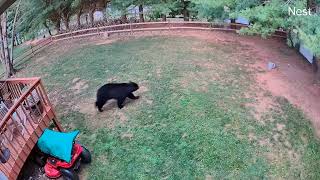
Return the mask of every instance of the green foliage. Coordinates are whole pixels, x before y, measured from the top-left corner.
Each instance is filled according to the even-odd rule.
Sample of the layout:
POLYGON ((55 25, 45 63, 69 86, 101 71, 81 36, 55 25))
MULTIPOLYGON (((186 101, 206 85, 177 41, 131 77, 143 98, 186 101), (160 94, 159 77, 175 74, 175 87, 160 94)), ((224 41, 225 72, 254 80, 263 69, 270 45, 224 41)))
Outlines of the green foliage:
POLYGON ((224 19, 229 18, 230 9, 233 9, 235 5, 235 0, 226 0, 220 1, 202 0, 193 0, 193 1, 196 5, 197 10, 198 8, 199 17, 203 18, 207 18, 210 21, 212 21, 216 19, 224 19))
POLYGON ((262 2, 259 0, 237 0, 236 3, 235 11, 239 11, 244 10, 250 8, 252 8, 259 5, 262 2))
POLYGON ((248 29, 243 29, 240 31, 241 33, 254 34, 260 34, 264 37, 268 36, 274 33, 277 29, 282 28, 286 28, 287 24, 285 19, 288 15, 287 5, 286 7, 283 2, 282 4, 280 0, 274 0, 269 3, 267 3, 263 5, 259 5, 252 8, 248 8, 234 13, 233 16, 234 17, 240 16, 248 19, 252 24, 248 29))
MULTIPOLYGON (((311 16, 289 16, 288 8, 305 9, 307 4, 305 0, 295 0, 291 1, 275 0, 266 1, 252 0, 223 0, 219 1, 203 0, 192 0, 196 5, 199 17, 206 18, 210 21, 214 21, 217 19, 223 20, 229 18, 243 17, 249 20, 251 24, 248 28, 239 30, 240 34, 259 35, 266 38, 271 35, 277 30, 282 29, 291 32, 296 31, 296 43, 302 43, 307 47, 313 51, 316 55, 320 54, 319 42, 320 32, 319 34, 320 20, 320 14, 314 14, 311 16)), ((290 39, 288 45, 293 45, 290 39)), ((319 1, 315 1, 320 5, 319 1)))
POLYGON ((115 0, 111 1, 111 7, 117 9, 115 10, 119 10, 121 13, 121 15, 126 15, 127 13, 127 8, 131 5, 133 4, 133 0, 115 0))
MULTIPOLYGON (((127 15, 128 8, 140 5, 147 6, 150 10, 149 17, 156 20, 164 15, 169 15, 173 16, 182 15, 193 18, 197 17, 206 19, 213 22, 222 21, 229 18, 243 17, 249 20, 251 24, 248 28, 243 29, 239 31, 241 34, 258 35, 265 37, 272 35, 276 30, 281 29, 296 33, 295 43, 302 43, 319 56, 320 52, 319 43, 319 39, 320 15, 315 13, 311 16, 289 16, 288 7, 295 7, 300 9, 307 8, 306 0, 293 0, 288 3, 287 1, 279 0, 262 1, 258 0, 221 0, 217 1, 207 0, 128 0, 111 0, 111 10, 110 14, 122 16, 127 15)), ((54 25, 59 27, 61 20, 69 21, 70 16, 85 6, 90 6, 98 0, 69 0, 55 1, 33 0, 23 1, 22 12, 19 18, 17 31, 21 34, 27 34, 32 37, 37 35, 36 30, 43 28, 43 24, 46 23, 50 26, 54 25)), ((10 31, 14 11, 9 9, 8 16, 8 27, 10 31)), ((287 43, 292 46, 291 40, 287 43)), ((318 0, 316 2, 320 4, 318 0)))
POLYGON ((295 16, 293 15, 289 16, 288 7, 294 8, 301 9, 307 8, 304 0, 297 0, 293 1, 289 4, 283 1, 279 0, 273 0, 270 2, 262 5, 258 5, 254 7, 239 11, 234 13, 232 17, 240 16, 244 17, 250 20, 251 24, 249 28, 240 30, 240 33, 253 35, 254 34, 263 35, 261 36, 266 37, 272 35, 276 30, 281 29, 288 30, 290 34, 290 38, 288 44, 291 46, 298 43, 304 44, 308 48, 315 54, 319 56, 320 52, 320 48, 319 44, 320 40, 320 29, 319 31, 320 23, 320 14, 314 14, 310 16, 295 16), (292 45, 291 40, 294 41, 292 45))
POLYGON ((302 44, 303 44, 315 53, 315 55, 320 56, 320 16, 319 16, 313 15, 315 16, 309 16, 302 18, 297 18, 296 21, 297 26, 294 28, 297 29, 297 33, 302 44))
POLYGON ((167 17, 171 12, 171 15, 173 11, 177 11, 177 8, 176 1, 170 0, 159 0, 161 1, 156 0, 152 0, 151 2, 150 0, 150 5, 151 11, 149 15, 151 19, 157 19, 161 17, 162 15, 166 15, 167 17))

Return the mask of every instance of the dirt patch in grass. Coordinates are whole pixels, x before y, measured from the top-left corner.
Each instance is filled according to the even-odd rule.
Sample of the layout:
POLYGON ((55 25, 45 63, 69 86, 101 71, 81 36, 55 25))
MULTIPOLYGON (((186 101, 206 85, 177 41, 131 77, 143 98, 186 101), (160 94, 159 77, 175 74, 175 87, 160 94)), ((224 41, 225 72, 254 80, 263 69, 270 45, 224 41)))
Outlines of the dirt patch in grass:
POLYGON ((208 80, 208 74, 197 72, 189 72, 184 75, 180 81, 182 87, 185 88, 189 88, 194 90, 198 92, 207 92, 208 90, 208 86, 211 80, 212 81, 216 79, 214 77, 210 77, 208 80), (196 84, 194 83, 197 82, 196 84))
MULTIPOLYGON (((204 37, 207 41, 214 42, 239 43, 245 46, 247 50, 241 54, 254 57, 255 61, 251 62, 253 67, 257 73, 256 79, 260 86, 262 88, 271 92, 275 96, 283 96, 289 100, 292 103, 303 110, 312 121, 318 136, 320 136, 320 86, 315 84, 314 83, 314 78, 311 65, 306 62, 297 52, 292 49, 289 49, 283 41, 279 43, 279 40, 266 41, 257 37, 240 37, 237 35, 229 34, 221 33, 212 33, 214 34, 199 33, 195 34, 191 33, 192 36, 198 37, 203 39, 204 37), (267 63, 270 61, 277 65, 276 69, 269 71, 267 69, 267 63), (290 53, 282 53, 285 51, 290 53)), ((256 107, 258 113, 273 105, 272 100, 266 98, 262 98, 256 107)), ((185 36, 190 36, 190 34, 186 32, 185 36)))
MULTIPOLYGON (((254 98, 254 102, 247 103, 246 106, 250 108, 251 109, 251 113, 255 118, 257 120, 261 123, 264 124, 269 122, 265 122, 264 116, 268 111, 269 113, 270 109, 277 105, 274 99, 270 96, 265 93, 265 91, 261 90, 260 91, 255 89, 253 89, 253 93, 251 92, 253 94, 246 94, 247 99, 248 98, 252 97, 254 98)), ((268 118, 268 121, 272 121, 272 118, 268 118)))
POLYGON ((84 114, 90 115, 92 116, 97 114, 97 112, 96 108, 94 104, 94 100, 93 99, 88 101, 78 103, 76 106, 76 107, 79 111, 80 112, 84 114))
POLYGON ((179 81, 180 81, 181 86, 184 88, 189 88, 194 90, 198 92, 208 92, 209 84, 217 80, 221 80, 221 76, 220 74, 225 71, 225 66, 222 64, 218 62, 210 61, 191 61, 187 60, 182 64, 192 69, 196 69, 196 71, 189 71, 184 73, 179 81))
POLYGON ((71 89, 75 94, 79 94, 80 93, 89 87, 89 86, 86 81, 82 80, 79 78, 75 78, 74 80, 73 78, 72 84, 73 82, 73 87, 72 85, 71 89))
MULTIPOLYGON (((265 40, 258 37, 242 37, 237 35, 224 33, 215 33, 211 34, 203 33, 185 33, 186 36, 192 36, 212 42, 240 44, 244 47, 239 49, 239 56, 244 56, 251 57, 251 62, 249 67, 254 71, 256 75, 255 78, 261 89, 271 92, 272 96, 282 96, 288 99, 293 104, 300 108, 312 121, 318 136, 320 136, 320 102, 320 86, 314 83, 314 77, 311 65, 293 49, 288 48, 286 44, 281 40, 265 40), (276 64, 277 68, 270 71, 267 68, 267 62, 272 62, 276 64)), ((257 112, 255 117, 260 120, 264 110, 274 106, 274 101, 267 97, 259 95, 258 94, 257 101, 254 105, 257 112)), ((239 57, 234 59, 239 60, 239 57)))
MULTIPOLYGON (((294 55, 291 60, 286 59, 289 57, 282 57, 278 53, 273 53, 276 57, 276 55, 280 56, 273 61, 277 64, 277 69, 271 71, 267 71, 258 73, 256 78, 258 83, 263 89, 267 89, 269 91, 275 96, 282 96, 286 98, 293 104, 302 109, 311 120, 316 130, 318 136, 320 136, 320 104, 318 103, 320 100, 320 89, 319 85, 313 84, 313 78, 311 70, 311 67, 307 67, 303 59, 299 58, 297 59, 294 55)), ((256 63, 261 67, 265 66, 264 67, 266 70, 267 63, 269 58, 264 58, 264 60, 256 63)))
MULTIPOLYGON (((104 107, 104 112, 100 113, 96 113, 98 114, 95 116, 93 116, 93 120, 91 123, 91 124, 94 128, 98 128, 102 126, 105 127, 111 128, 111 129, 115 128, 116 125, 124 125, 128 120, 128 119, 125 113, 118 109, 117 107, 113 106, 112 105, 112 109, 105 110, 107 109, 105 108, 104 107)), ((110 103, 106 106, 113 104, 115 103, 110 103)))
POLYGON ((126 132, 128 133, 123 133, 121 136, 122 139, 126 139, 131 140, 134 136, 134 134, 132 133, 126 132))
POLYGON ((270 139, 269 138, 266 138, 258 140, 259 145, 261 146, 272 147, 273 145, 270 141, 270 139))
POLYGON ((96 42, 96 45, 103 45, 110 44, 117 41, 117 39, 103 39, 100 41, 96 42))

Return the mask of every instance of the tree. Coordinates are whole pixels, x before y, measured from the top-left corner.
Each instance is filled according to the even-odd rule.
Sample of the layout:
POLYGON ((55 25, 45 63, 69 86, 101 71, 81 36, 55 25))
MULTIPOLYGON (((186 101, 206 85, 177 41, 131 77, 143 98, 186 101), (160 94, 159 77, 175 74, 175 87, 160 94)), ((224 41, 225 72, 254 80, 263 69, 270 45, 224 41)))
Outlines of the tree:
POLYGON ((144 6, 148 4, 150 2, 146 0, 133 0, 133 5, 138 6, 139 12, 139 20, 140 22, 144 22, 144 11, 143 13, 144 9, 144 6))
POLYGON ((153 16, 152 18, 156 19, 158 18, 162 18, 162 21, 166 21, 166 19, 167 15, 172 11, 170 10, 174 8, 173 0, 159 0, 161 1, 156 0, 151 2, 150 3, 151 7, 151 11, 153 16))
POLYGON ((73 6, 74 6, 77 19, 77 27, 80 28, 81 26, 81 20, 80 22, 81 16, 85 10, 85 5, 86 7, 85 0, 77 0, 73 2, 73 6))
POLYGON ((77 26, 80 27, 81 25, 80 19, 82 14, 86 12, 88 12, 90 20, 90 24, 93 28, 94 24, 94 12, 98 9, 105 11, 107 4, 111 1, 109 0, 74 0, 72 5, 73 13, 76 13, 77 17, 77 26))
POLYGON ((61 17, 57 9, 51 1, 53 0, 29 0, 27 1, 22 1, 21 10, 21 19, 17 30, 20 32, 27 34, 30 33, 33 37, 36 30, 45 25, 49 27, 52 23, 58 33, 60 32, 61 17))
POLYGON ((190 3, 190 1, 186 0, 181 0, 181 7, 182 11, 181 9, 184 19, 184 21, 189 21, 190 14, 188 8, 188 7, 190 3))
POLYGON ((5 67, 5 75, 7 78, 11 77, 14 73, 13 63, 12 63, 10 59, 10 55, 8 46, 7 33, 7 12, 5 12, 1 15, 0 20, 1 23, 0 28, 0 40, 1 42, 0 44, 1 48, 0 46, 1 53, 0 51, 1 56, 1 60, 5 67))
POLYGON ((223 20, 229 18, 230 18, 230 14, 232 11, 233 13, 236 6, 236 0, 222 0, 218 1, 202 0, 195 0, 191 1, 195 4, 195 8, 196 8, 198 12, 198 16, 201 18, 205 18, 209 20, 209 21, 213 21, 218 20, 216 19, 223 20))
POLYGON ((112 0, 111 3, 111 7, 116 9, 120 11, 121 15, 121 18, 122 22, 126 22, 128 21, 127 19, 128 11, 128 7, 133 4, 133 1, 131 0, 112 0))
POLYGON ((15 31, 16 23, 18 15, 21 2, 21 0, 19 0, 17 6, 15 10, 15 13, 12 27, 11 42, 10 55, 10 59, 12 65, 13 63, 13 56, 14 42, 16 35, 15 31))

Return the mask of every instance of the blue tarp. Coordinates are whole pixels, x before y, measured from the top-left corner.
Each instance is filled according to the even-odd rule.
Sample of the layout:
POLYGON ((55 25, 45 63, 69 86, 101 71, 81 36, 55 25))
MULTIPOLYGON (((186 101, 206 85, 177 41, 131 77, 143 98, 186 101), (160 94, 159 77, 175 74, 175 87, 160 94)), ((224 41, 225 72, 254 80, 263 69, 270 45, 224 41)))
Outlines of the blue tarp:
POLYGON ((314 54, 310 51, 312 50, 310 50, 304 46, 302 45, 300 45, 299 53, 300 52, 311 64, 313 61, 314 54))
POLYGON ((225 23, 231 23, 231 20, 229 19, 224 20, 225 23))
MULTIPOLYGON (((235 21, 235 22, 240 24, 249 25, 250 23, 248 19, 247 21, 247 19, 242 17, 238 17, 235 21)), ((231 23, 231 20, 229 19, 225 19, 224 22, 227 23, 231 23)))
POLYGON ((238 17, 235 22, 241 24, 249 25, 250 23, 248 19, 247 21, 247 19, 242 17, 238 17))
POLYGON ((79 133, 79 131, 68 132, 68 133, 54 131, 47 129, 46 128, 43 134, 42 134, 37 143, 37 144, 39 148, 42 152, 50 155, 70 163, 72 155, 72 153, 73 143, 76 137, 79 133))
POLYGON ((8 180, 8 179, 4 174, 4 173, 0 171, 0 180, 8 180))

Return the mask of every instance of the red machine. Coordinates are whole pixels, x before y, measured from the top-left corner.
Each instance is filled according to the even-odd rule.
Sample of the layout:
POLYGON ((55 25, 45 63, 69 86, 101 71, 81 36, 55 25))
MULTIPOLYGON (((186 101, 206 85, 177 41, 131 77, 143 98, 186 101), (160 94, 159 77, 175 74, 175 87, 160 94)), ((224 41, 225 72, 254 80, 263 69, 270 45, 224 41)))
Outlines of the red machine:
POLYGON ((84 147, 77 143, 74 143, 72 153, 72 158, 70 162, 70 163, 63 161, 53 157, 48 157, 47 161, 44 167, 45 173, 47 177, 52 178, 58 178, 62 175, 64 179, 69 180, 78 180, 79 178, 76 172, 77 171, 79 170, 81 162, 82 163, 90 163, 91 161, 91 155, 89 151, 84 147))

